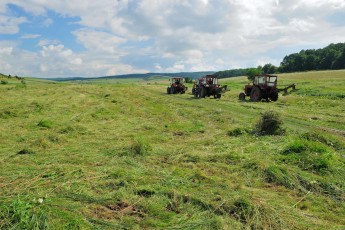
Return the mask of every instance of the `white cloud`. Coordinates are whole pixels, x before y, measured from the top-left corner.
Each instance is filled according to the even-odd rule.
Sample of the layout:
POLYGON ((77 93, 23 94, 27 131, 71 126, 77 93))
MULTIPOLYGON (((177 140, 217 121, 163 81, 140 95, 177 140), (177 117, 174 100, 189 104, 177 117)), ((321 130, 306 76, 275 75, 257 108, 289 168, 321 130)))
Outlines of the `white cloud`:
POLYGON ((185 70, 185 65, 181 63, 176 63, 171 67, 169 67, 164 70, 167 72, 181 72, 185 70))
POLYGON ((19 25, 28 21, 27 20, 25 17, 10 17, 5 15, 1 15, 0 13, 0 34, 15 34, 19 32, 19 25))
MULTIPOLYGON (((41 24, 52 28, 59 23, 50 19, 48 11, 53 12, 67 21, 72 16, 73 21, 80 28, 70 32, 85 49, 64 46, 60 37, 47 39, 42 32, 36 51, 21 50, 16 46, 0 44, 0 53, 8 47, 13 47, 9 55, 15 53, 19 56, 23 54, 33 58, 38 63, 34 70, 27 68, 29 59, 7 59, 0 57, 2 65, 15 71, 14 66, 35 76, 98 76, 145 71, 171 72, 186 71, 214 70, 261 65, 266 61, 277 65, 282 58, 291 51, 299 50, 303 46, 320 48, 332 42, 344 42, 345 32, 345 24, 334 26, 331 19, 334 14, 344 12, 345 0, 267 0, 263 1, 249 0, 219 0, 215 1, 205 0, 109 0, 96 1, 92 0, 67 0, 55 1, 33 0, 1 0, 0 5, 0 33, 14 34, 19 33, 19 26, 29 24, 28 19, 11 13, 6 7, 9 2, 23 8, 26 12, 43 17, 41 24)), ((30 34, 26 38, 33 38, 38 35, 30 34)))
POLYGON ((44 40, 40 40, 38 43, 39 46, 56 45, 60 43, 60 41, 56 40, 50 40, 42 39, 44 40))
POLYGON ((132 67, 134 66, 123 64, 114 64, 106 68, 109 70, 106 73, 107 76, 117 75, 124 74, 129 73, 127 72, 134 73, 144 73, 149 72, 145 69, 139 69, 132 67))
POLYGON ((11 55, 13 51, 13 47, 3 47, 1 48, 0 49, 0 54, 3 55, 11 55))
POLYGON ((34 39, 39 37, 42 35, 36 34, 25 34, 20 37, 23 39, 34 39))
POLYGON ((123 55, 118 49, 118 45, 119 45, 126 42, 126 39, 117 36, 113 34, 89 29, 81 29, 73 32, 79 42, 84 45, 87 49, 95 51, 98 51, 106 53, 111 53, 119 55, 123 55))
POLYGON ((42 24, 46 27, 48 27, 54 23, 54 21, 50 18, 48 18, 44 20, 42 24))

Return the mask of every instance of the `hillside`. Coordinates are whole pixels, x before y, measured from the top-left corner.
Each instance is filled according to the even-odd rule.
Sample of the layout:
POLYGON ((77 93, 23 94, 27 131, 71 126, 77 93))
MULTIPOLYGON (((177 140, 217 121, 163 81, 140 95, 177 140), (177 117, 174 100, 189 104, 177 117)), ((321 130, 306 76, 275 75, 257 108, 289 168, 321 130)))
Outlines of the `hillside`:
POLYGON ((188 72, 168 73, 155 73, 135 74, 128 74, 120 75, 108 76, 92 78, 72 77, 68 78, 51 78, 48 80, 61 81, 59 82, 68 81, 81 81, 100 80, 108 80, 137 79, 141 79, 145 80, 149 79, 153 77, 181 77, 181 76, 186 78, 186 77, 194 79, 202 77, 209 74, 213 74, 215 72, 209 71, 205 71, 201 72, 188 72))
POLYGON ((344 99, 345 70, 279 74, 279 84, 297 83, 297 90, 289 95, 279 95, 278 101, 273 103, 239 102, 238 95, 247 81, 245 76, 221 80, 232 89, 220 99, 194 99, 191 94, 175 95, 166 95, 167 80, 134 83, 104 84, 52 83, 48 81, 28 81, 24 84, 13 79, 6 84, 0 84, 0 159, 2 167, 0 174, 0 229, 79 229, 300 229, 341 229, 345 227, 345 114, 344 99), (252 131, 262 112, 272 110, 280 114, 286 134, 277 136, 256 136, 252 131))

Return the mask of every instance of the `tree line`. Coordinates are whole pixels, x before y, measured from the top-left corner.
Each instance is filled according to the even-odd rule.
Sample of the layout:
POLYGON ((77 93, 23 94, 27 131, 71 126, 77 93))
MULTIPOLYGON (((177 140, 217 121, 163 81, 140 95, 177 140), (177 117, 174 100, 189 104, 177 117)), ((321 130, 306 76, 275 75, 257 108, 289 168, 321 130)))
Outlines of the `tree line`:
POLYGON ((324 48, 318 49, 313 49, 301 50, 299 53, 295 53, 285 56, 281 63, 279 67, 275 66, 270 63, 255 68, 239 69, 220 71, 213 74, 219 77, 217 78, 225 78, 237 76, 243 76, 245 75, 249 77, 258 74, 264 73, 269 74, 280 73, 295 72, 315 70, 330 70, 345 69, 345 43, 341 43, 333 44, 333 43, 324 48))

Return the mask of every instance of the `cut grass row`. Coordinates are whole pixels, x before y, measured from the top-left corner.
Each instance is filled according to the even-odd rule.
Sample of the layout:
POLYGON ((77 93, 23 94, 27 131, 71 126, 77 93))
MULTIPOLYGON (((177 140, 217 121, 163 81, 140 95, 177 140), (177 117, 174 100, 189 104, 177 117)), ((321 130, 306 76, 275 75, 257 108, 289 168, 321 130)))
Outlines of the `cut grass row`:
POLYGON ((345 225, 344 184, 344 137, 341 131, 345 129, 343 99, 300 94, 305 88, 300 82, 308 81, 313 86, 316 75, 315 89, 323 83, 325 93, 333 89, 332 78, 340 82, 333 90, 341 94, 344 72, 318 72, 299 75, 282 75, 282 82, 296 82, 300 90, 287 96, 281 96, 276 103, 254 103, 237 101, 237 97, 246 80, 242 77, 223 81, 232 88, 221 100, 207 99, 196 100, 190 95, 166 95, 164 87, 158 85, 50 84, 42 82, 33 83, 27 82, 26 88, 18 88, 15 83, 0 86, 1 97, 0 158, 3 169, 0 174, 1 228, 20 226, 25 229, 37 226, 61 229, 80 228, 181 228, 185 229, 258 228, 285 228, 296 229, 338 227, 345 225), (274 110, 281 116, 287 134, 282 136, 256 136, 250 133, 262 112, 267 110, 274 110))

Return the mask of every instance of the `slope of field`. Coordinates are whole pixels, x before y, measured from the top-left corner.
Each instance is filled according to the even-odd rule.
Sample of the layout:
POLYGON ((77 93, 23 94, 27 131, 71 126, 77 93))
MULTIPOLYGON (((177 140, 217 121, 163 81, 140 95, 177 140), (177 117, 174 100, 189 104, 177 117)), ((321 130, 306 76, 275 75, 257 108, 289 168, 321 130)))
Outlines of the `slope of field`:
POLYGON ((6 84, 0 84, 0 159, 1 163, 0 180, 0 229, 31 229, 90 229, 151 228, 168 229, 322 229, 326 228, 341 229, 345 227, 345 157, 345 113, 344 98, 345 71, 325 71, 279 75, 279 84, 297 83, 297 90, 289 95, 280 95, 278 101, 273 103, 240 102, 237 98, 247 80, 243 77, 221 80, 231 88, 221 99, 194 99, 191 94, 177 95, 166 95, 166 85, 141 83, 129 84, 82 84, 42 82, 38 81, 22 83, 13 79, 6 84), (257 136, 251 132, 263 111, 274 110, 282 117, 287 134, 280 136, 257 136))

